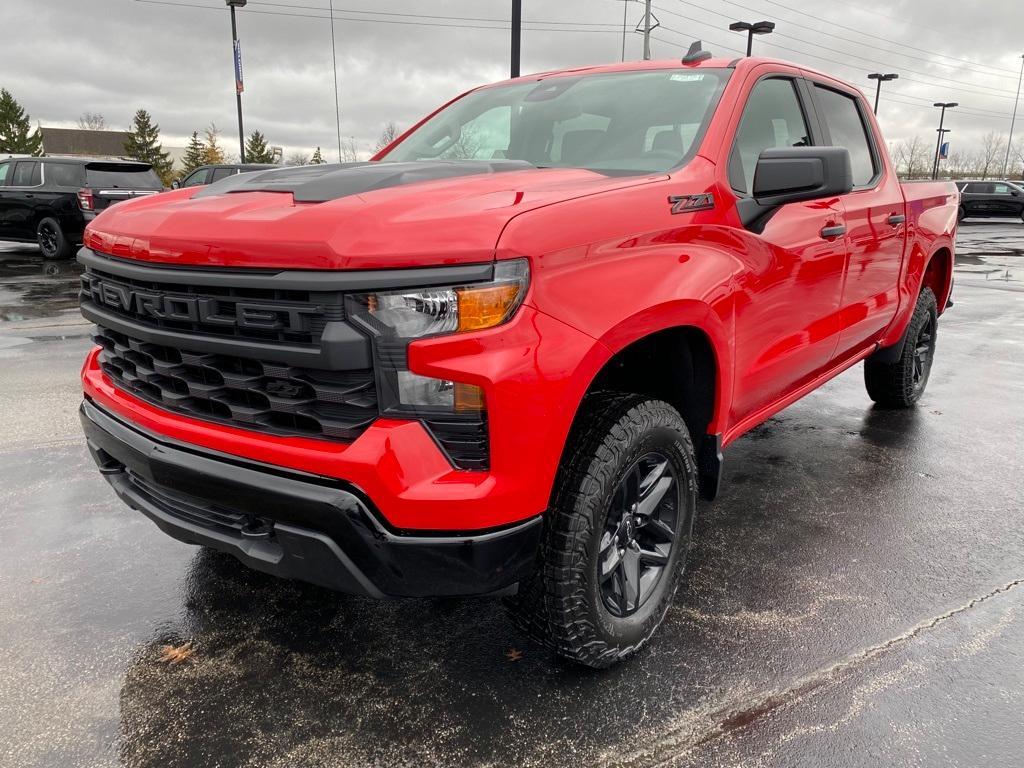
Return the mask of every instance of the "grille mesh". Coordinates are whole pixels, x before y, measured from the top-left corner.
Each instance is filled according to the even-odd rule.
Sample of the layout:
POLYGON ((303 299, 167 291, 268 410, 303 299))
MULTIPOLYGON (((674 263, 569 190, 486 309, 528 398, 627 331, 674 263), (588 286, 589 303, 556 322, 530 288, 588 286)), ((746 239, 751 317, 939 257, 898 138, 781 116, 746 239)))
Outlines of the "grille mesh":
POLYGON ((351 442, 361 434, 378 415, 376 388, 372 369, 343 371, 314 370, 245 358, 195 352, 146 342, 109 329, 97 327, 93 340, 103 348, 99 357, 100 367, 120 388, 168 410, 247 429, 273 434, 322 437, 351 442))

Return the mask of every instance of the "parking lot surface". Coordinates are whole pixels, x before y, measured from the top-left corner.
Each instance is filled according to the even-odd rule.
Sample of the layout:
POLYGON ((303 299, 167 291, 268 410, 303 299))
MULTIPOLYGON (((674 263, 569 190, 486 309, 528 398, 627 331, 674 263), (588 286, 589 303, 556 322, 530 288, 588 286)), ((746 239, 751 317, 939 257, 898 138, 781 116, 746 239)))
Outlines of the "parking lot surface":
POLYGON ((1024 752, 1024 467, 1024 224, 968 221, 961 226, 953 308, 941 319, 937 355, 927 394, 917 409, 900 413, 872 408, 857 366, 744 437, 727 450, 723 492, 716 503, 701 505, 687 575, 662 629, 641 655, 609 671, 594 672, 558 662, 515 630, 497 600, 368 601, 248 572, 231 558, 177 543, 119 503, 95 469, 79 434, 77 370, 91 342, 76 310, 77 267, 42 263, 34 249, 0 245, 0 711, 0 766, 619 766, 834 765, 1019 766, 1024 752), (171 664, 164 649, 186 645, 186 660, 171 664))

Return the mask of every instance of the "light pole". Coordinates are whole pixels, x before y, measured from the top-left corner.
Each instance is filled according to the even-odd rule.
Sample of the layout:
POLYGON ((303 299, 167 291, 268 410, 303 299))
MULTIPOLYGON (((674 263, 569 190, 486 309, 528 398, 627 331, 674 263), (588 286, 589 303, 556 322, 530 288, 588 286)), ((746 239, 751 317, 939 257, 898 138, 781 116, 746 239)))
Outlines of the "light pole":
POLYGON ((235 11, 236 7, 243 7, 247 4, 247 0, 225 0, 226 4, 230 9, 233 49, 233 55, 235 75, 237 112, 240 149, 240 162, 245 164, 245 153, 241 95, 244 90, 242 71, 240 44, 237 37, 236 18, 235 11))
POLYGON ((511 78, 518 78, 520 74, 521 30, 521 14, 522 4, 521 0, 512 0, 511 31, 511 78))
POLYGON ((752 40, 754 35, 770 34, 775 29, 775 23, 768 21, 753 22, 755 23, 741 22, 735 22, 729 25, 729 30, 734 31, 746 31, 748 34, 746 56, 750 57, 752 53, 752 40))
POLYGON ((874 101, 874 113, 877 115, 878 110, 881 84, 883 81, 887 82, 893 80, 898 79, 900 75, 893 73, 872 73, 867 76, 870 79, 877 80, 875 100, 874 101))
POLYGON ((1009 135, 1007 142, 1007 146, 1002 173, 1004 180, 1007 176, 1007 170, 1012 143, 1014 127, 1021 87, 1021 80, 1024 79, 1024 54, 1020 57, 1022 58, 1021 72, 1019 76, 1017 94, 1016 94, 1009 135))
POLYGON ((944 115, 947 108, 953 108, 958 106, 958 103, 950 102, 946 103, 934 103, 933 106, 941 108, 939 127, 937 128, 938 135, 933 166, 932 180, 936 179, 938 174, 939 156, 943 135, 949 132, 949 129, 943 129, 944 115))

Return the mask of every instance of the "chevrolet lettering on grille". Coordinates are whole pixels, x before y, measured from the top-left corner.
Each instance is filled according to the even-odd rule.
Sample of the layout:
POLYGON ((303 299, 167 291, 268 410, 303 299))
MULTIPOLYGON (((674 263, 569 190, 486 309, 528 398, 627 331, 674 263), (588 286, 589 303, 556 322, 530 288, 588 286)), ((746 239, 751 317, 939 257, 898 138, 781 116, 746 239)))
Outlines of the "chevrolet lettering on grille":
POLYGON ((129 286, 91 276, 88 288, 95 301, 116 310, 159 320, 189 322, 221 327, 232 326, 246 329, 303 331, 303 315, 316 315, 324 312, 320 306, 302 306, 209 297, 201 297, 135 289, 129 286))

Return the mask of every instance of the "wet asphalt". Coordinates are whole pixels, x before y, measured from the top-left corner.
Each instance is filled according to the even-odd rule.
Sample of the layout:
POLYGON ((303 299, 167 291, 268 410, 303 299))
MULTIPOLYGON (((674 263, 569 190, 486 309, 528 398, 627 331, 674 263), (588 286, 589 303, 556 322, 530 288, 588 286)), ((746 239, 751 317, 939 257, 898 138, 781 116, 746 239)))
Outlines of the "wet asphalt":
POLYGON ((941 319, 937 355, 926 397, 912 412, 873 409, 857 366, 747 435, 727 450, 723 495, 700 508, 686 579, 661 631, 642 654, 610 671, 592 672, 559 662, 517 632, 496 600, 369 601, 249 572, 231 558, 178 543, 117 502, 87 455, 77 426, 78 370, 90 342, 75 309, 77 267, 42 263, 33 248, 0 245, 0 725, 0 766, 288 766, 1018 766, 1024 763, 1024 429, 1024 224, 970 221, 961 226, 953 309, 941 319), (163 662, 164 648, 190 644, 192 655, 179 663, 163 662))

